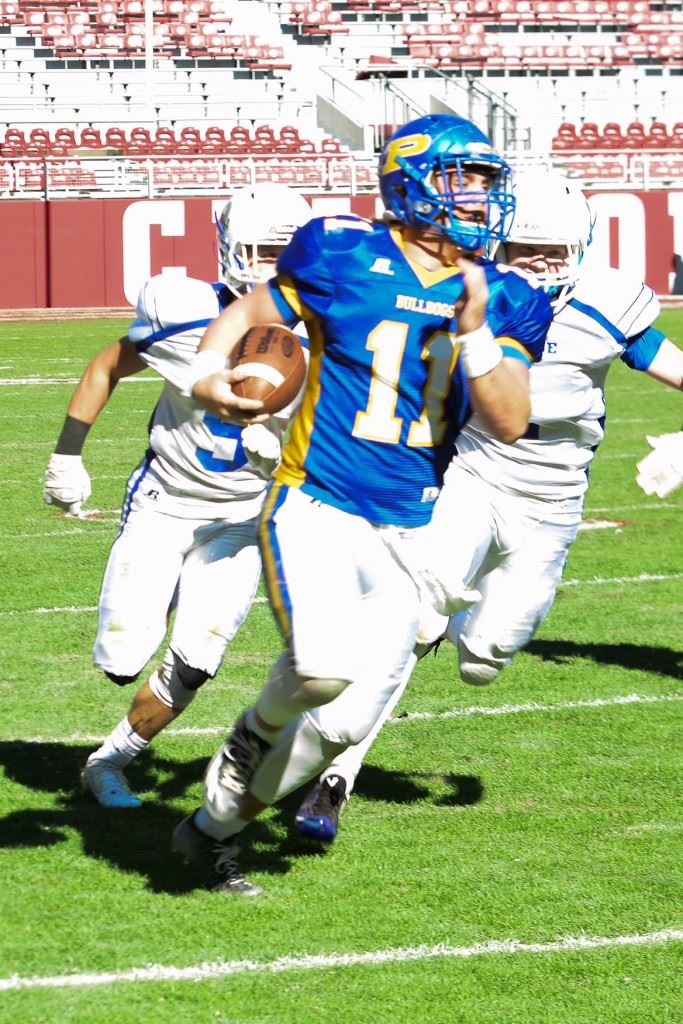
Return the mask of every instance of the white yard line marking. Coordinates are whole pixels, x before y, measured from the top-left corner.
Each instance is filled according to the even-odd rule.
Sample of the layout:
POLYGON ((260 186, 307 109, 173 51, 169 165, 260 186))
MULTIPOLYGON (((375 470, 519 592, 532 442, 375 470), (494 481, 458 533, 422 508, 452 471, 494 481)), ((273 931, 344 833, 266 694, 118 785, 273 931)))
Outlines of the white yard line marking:
MULTIPOLYGON (((36 377, 12 378, 0 378, 0 387, 4 387, 32 385, 67 385, 74 386, 79 383, 81 377, 46 378, 35 376, 36 377)), ((119 379, 119 384, 154 383, 161 384, 161 378, 157 376, 153 377, 132 376, 119 379)))
POLYGON ((641 457, 642 457, 640 453, 623 452, 617 453, 602 452, 595 456, 602 461, 623 460, 633 460, 634 462, 641 457))
POLYGON ((635 835, 652 832, 676 832, 683 831, 683 822, 643 822, 645 823, 636 824, 629 826, 624 829, 610 833, 616 835, 635 835))
MULTIPOLYGON (((87 528, 81 527, 76 528, 52 531, 42 533, 12 534, 12 539, 33 540, 44 537, 69 538, 77 535, 92 534, 87 528)), ((113 525, 118 524, 119 518, 96 517, 90 515, 86 518, 91 518, 100 525, 113 525)), ((82 521, 85 517, 79 517, 75 516, 71 518, 75 521, 82 521)))
MULTIPOLYGON (((406 722, 442 720, 487 716, 530 714, 565 711, 677 702, 683 701, 683 694, 676 693, 656 694, 649 695, 632 693, 627 695, 544 704, 533 702, 495 706, 477 705, 443 711, 409 712, 388 719, 387 725, 399 725, 406 722)), ((4 742, 22 741, 20 742, 40 744, 101 743, 105 737, 78 732, 67 736, 4 737, 4 742)), ((226 724, 219 726, 197 727, 169 727, 164 730, 165 736, 202 736, 225 735, 226 724)))
MULTIPOLYGON (((88 613, 97 611, 97 606, 63 606, 59 607, 40 607, 32 609, 20 610, 0 610, 0 616, 34 615, 53 614, 66 614, 71 613, 75 614, 88 613)), ((257 596, 252 603, 257 604, 265 604, 268 599, 264 596, 257 596)))
POLYGON ((579 527, 579 531, 591 531, 605 529, 621 529, 626 525, 624 521, 612 520, 594 520, 589 518, 583 520, 579 527))
POLYGON ((625 584, 667 581, 683 578, 683 573, 675 573, 671 574, 643 574, 633 577, 612 577, 608 578, 596 577, 592 579, 573 579, 562 581, 560 587, 592 585, 620 585, 625 584))
POLYGON ((114 972, 77 973, 52 976, 13 976, 0 980, 0 991, 24 989, 91 987, 130 982, 201 981, 247 974, 279 974, 288 972, 395 963, 417 962, 437 958, 467 959, 480 956, 523 954, 560 954, 613 948, 640 947, 683 941, 683 928, 669 928, 659 931, 640 934, 609 936, 567 936, 554 941, 528 943, 516 939, 492 940, 471 946, 429 945, 351 953, 313 954, 298 957, 286 956, 264 961, 246 959, 205 963, 184 967, 155 965, 114 972))
POLYGON ((630 505, 619 505, 617 510, 613 506, 605 507, 591 507, 585 509, 585 515, 589 516, 597 514, 615 514, 617 511, 621 514, 626 512, 639 511, 656 511, 660 509, 680 508, 680 504, 673 502, 665 502, 661 500, 652 500, 647 502, 630 505))
MULTIPOLYGON (((560 582, 560 587, 568 587, 590 585, 621 585, 625 584, 669 581, 683 578, 683 573, 674 573, 672 574, 642 574, 636 577, 619 577, 584 579, 572 579, 560 582)), ((22 615, 74 613, 90 612, 97 609, 90 606, 67 606, 65 607, 41 607, 33 609, 15 610, 0 610, 0 617, 22 615)), ((255 604, 265 604, 268 598, 258 597, 254 599, 255 604)), ((83 532, 82 528, 70 532, 83 532)), ((63 531, 60 536, 66 535, 63 531)))
POLYGON ((495 706, 479 706, 475 705, 460 709, 455 709, 443 712, 410 712, 389 719, 389 722, 396 724, 406 721, 463 718, 479 715, 488 716, 562 711, 578 709, 588 709, 614 707, 638 704, 652 704, 666 702, 683 702, 683 694, 674 693, 649 695, 632 693, 627 695, 543 704, 535 702, 495 706))

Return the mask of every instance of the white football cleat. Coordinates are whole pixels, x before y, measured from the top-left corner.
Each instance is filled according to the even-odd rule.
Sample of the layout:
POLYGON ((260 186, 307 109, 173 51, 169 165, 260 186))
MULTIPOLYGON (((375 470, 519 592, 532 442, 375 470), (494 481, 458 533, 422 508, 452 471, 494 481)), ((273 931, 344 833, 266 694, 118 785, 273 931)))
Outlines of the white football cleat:
POLYGON ((81 773, 81 779, 83 790, 92 794, 102 807, 112 809, 133 808, 142 806, 142 802, 131 790, 122 769, 104 760, 96 760, 86 764, 81 773))

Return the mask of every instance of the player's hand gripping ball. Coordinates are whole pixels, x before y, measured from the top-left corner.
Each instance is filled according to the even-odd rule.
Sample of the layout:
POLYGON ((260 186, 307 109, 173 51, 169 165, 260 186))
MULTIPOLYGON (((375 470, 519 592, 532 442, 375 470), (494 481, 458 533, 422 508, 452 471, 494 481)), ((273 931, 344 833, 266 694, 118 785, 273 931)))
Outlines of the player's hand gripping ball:
POLYGON ((282 325, 267 324, 253 327, 243 336, 232 351, 230 362, 230 368, 246 367, 250 374, 243 380, 231 385, 232 390, 237 396, 264 401, 263 412, 270 414, 278 413, 295 399, 305 379, 307 367, 303 346, 295 333, 282 325))

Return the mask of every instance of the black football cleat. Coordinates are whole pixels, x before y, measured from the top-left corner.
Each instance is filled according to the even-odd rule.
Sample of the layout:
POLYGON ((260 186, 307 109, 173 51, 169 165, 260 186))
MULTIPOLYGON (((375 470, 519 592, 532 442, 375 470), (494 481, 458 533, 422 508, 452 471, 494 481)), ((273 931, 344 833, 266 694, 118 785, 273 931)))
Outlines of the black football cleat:
POLYGON ((314 785, 301 805, 295 816, 295 825, 298 831, 303 837, 329 843, 333 842, 338 832, 338 821, 341 810, 346 802, 346 783, 342 776, 330 775, 314 785))
POLYGON ((206 878, 208 888, 215 892, 245 896, 250 897, 260 895, 263 891, 262 887, 252 883, 240 873, 237 863, 239 848, 234 840, 219 841, 203 832, 195 825, 194 813, 184 819, 176 828, 173 834, 172 850, 181 854, 187 861, 201 870, 206 878))

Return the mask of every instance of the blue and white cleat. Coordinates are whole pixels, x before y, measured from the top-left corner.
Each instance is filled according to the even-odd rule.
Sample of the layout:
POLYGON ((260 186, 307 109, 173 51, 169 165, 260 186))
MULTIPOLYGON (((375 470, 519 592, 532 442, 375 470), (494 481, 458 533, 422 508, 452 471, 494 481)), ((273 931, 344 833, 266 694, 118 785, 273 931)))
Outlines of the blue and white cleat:
POLYGON ((88 792, 92 794, 101 806, 110 809, 135 808, 142 806, 142 802, 131 790, 122 769, 104 760, 95 760, 86 764, 81 773, 81 781, 84 792, 88 792))
POLYGON ((346 783, 342 776, 330 775, 314 785, 297 812, 295 818, 296 829, 304 838, 330 843, 335 840, 338 830, 338 821, 341 810, 346 802, 346 783))

